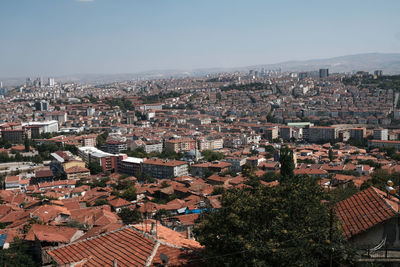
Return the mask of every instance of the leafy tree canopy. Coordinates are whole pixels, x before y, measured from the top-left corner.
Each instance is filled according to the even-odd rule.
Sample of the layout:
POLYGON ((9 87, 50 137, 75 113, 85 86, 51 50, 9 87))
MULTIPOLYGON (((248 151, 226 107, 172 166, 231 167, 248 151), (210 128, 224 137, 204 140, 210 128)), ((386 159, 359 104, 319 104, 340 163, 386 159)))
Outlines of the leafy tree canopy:
POLYGON ((209 211, 202 214, 201 221, 195 228, 195 233, 200 243, 205 246, 205 258, 210 260, 206 262, 211 266, 326 266, 329 262, 329 256, 332 251, 335 263, 340 264, 349 263, 352 258, 351 250, 344 245, 344 240, 335 217, 332 229, 332 239, 330 239, 330 216, 329 207, 322 202, 326 196, 314 178, 308 178, 291 177, 276 187, 265 187, 261 185, 257 187, 241 189, 232 189, 225 192, 221 200, 222 208, 217 211, 209 211))
POLYGON ((128 208, 122 208, 120 212, 118 214, 124 224, 131 224, 141 222, 142 220, 140 212, 136 209, 132 210, 128 208))

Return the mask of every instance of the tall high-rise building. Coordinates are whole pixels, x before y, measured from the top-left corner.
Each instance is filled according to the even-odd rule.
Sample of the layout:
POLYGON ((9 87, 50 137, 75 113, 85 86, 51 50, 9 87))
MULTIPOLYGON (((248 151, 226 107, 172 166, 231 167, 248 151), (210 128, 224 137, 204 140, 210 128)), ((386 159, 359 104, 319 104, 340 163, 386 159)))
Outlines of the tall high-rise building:
POLYGON ((28 87, 32 86, 32 82, 30 78, 28 78, 30 77, 26 78, 26 87, 28 87))
POLYGON ((48 78, 48 86, 50 87, 54 87, 55 86, 55 82, 54 78, 48 78))
POLYGON ((42 78, 40 77, 39 77, 35 79, 33 83, 33 85, 37 88, 41 88, 43 84, 42 82, 42 78))
POLYGON ((35 109, 38 111, 47 111, 49 109, 49 105, 48 101, 42 100, 40 101, 36 101, 35 104, 35 109))
POLYGON ((329 76, 329 69, 319 69, 319 77, 321 78, 325 78, 329 76))
POLYGON ((379 77, 383 75, 383 71, 381 70, 375 70, 374 73, 374 75, 379 77))

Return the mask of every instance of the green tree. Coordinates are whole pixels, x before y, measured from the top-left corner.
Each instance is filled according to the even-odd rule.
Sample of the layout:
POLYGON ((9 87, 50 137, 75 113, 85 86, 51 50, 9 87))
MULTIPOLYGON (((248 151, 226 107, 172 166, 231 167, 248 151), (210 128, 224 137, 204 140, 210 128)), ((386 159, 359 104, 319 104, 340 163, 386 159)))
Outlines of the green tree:
POLYGON ((328 154, 330 162, 332 162, 334 160, 334 156, 332 148, 330 148, 328 154))
POLYGON ((352 250, 344 245, 344 240, 336 218, 332 217, 334 223, 331 229, 329 207, 322 203, 326 196, 318 184, 316 179, 308 178, 291 177, 276 187, 268 187, 260 186, 255 188, 233 189, 226 191, 223 195, 221 201, 222 208, 217 211, 208 211, 201 215, 200 222, 195 228, 195 234, 200 243, 205 246, 205 257, 209 266, 326 266, 329 262, 329 257, 331 253, 337 264, 351 264, 352 256, 352 250), (330 229, 332 234, 330 239, 330 229))
POLYGON ((135 187, 133 186, 131 186, 123 192, 121 196, 121 198, 122 198, 128 201, 132 201, 136 200, 137 196, 137 192, 135 187))
POLYGON ((122 208, 118 215, 120 217, 124 224, 131 224, 141 222, 142 220, 140 212, 136 209, 132 210, 128 208, 122 208))
POLYGON ((17 152, 15 155, 15 161, 19 162, 24 160, 24 157, 20 154, 22 153, 17 152))
POLYGON ((7 152, 1 152, 0 155, 0 163, 2 163, 9 162, 10 160, 10 158, 7 152))
POLYGON ((43 158, 39 155, 36 155, 32 157, 32 162, 37 163, 42 163, 43 162, 43 158))
POLYGON ((102 178, 98 180, 93 181, 91 185, 91 187, 105 187, 107 186, 107 182, 111 180, 110 179, 109 177, 104 177, 106 178, 102 178))
POLYGON ((96 138, 97 147, 99 148, 103 146, 104 145, 106 141, 108 136, 108 132, 106 131, 104 132, 103 133, 98 135, 96 138))
POLYGON ((64 146, 65 150, 69 151, 73 154, 77 155, 78 154, 78 150, 76 146, 74 145, 72 145, 68 144, 64 146))
POLYGON ((162 218, 170 216, 169 215, 169 214, 167 210, 163 209, 158 209, 160 210, 157 210, 154 216, 154 220, 155 219, 159 221, 161 221, 162 218))
POLYGON ((109 204, 107 200, 105 199, 100 199, 96 200, 93 206, 98 206, 107 205, 109 204))
POLYGON ((98 174, 103 172, 103 168, 96 162, 92 161, 94 162, 90 162, 88 166, 89 169, 91 174, 94 175, 98 174))
POLYGON ((40 266, 39 262, 35 262, 30 245, 25 240, 15 239, 13 243, 11 243, 10 248, 6 249, 0 250, 0 266, 24 266, 29 267, 40 266))
POLYGON ((25 148, 25 152, 29 152, 30 150, 30 141, 26 136, 24 143, 25 148))
POLYGON ((281 148, 280 153, 280 162, 281 166, 280 170, 281 178, 284 180, 294 176, 294 169, 295 167, 293 155, 293 151, 286 146, 285 146, 281 148))
POLYGON ((224 156, 221 152, 217 152, 210 150, 203 150, 201 153, 204 158, 204 160, 211 162, 212 161, 220 160, 224 158, 224 156))

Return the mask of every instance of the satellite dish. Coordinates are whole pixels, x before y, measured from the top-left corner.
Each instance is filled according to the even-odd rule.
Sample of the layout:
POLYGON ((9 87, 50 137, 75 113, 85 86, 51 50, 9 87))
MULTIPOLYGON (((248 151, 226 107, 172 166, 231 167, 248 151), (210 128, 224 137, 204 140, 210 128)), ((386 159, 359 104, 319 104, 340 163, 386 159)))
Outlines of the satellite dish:
POLYGON ((386 186, 386 190, 391 194, 393 195, 397 192, 396 191, 393 187, 389 186, 386 186))

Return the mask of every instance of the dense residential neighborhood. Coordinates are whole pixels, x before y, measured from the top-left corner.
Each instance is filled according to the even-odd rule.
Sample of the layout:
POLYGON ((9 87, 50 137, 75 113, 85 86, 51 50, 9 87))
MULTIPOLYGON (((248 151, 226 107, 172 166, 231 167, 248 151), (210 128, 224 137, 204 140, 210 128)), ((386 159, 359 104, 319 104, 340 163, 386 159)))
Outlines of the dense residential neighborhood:
POLYGON ((399 210, 399 199, 385 188, 388 179, 397 184, 400 170, 398 114, 397 106, 398 92, 379 88, 369 89, 346 84, 347 77, 361 77, 370 74, 332 74, 323 78, 312 73, 283 73, 262 71, 258 74, 223 73, 214 77, 169 79, 107 84, 100 86, 73 83, 36 86, 28 83, 9 91, 0 101, 2 110, 0 169, 2 180, 0 215, 0 245, 6 250, 21 242, 28 246, 30 256, 39 264, 73 265, 146 266, 161 264, 194 266, 208 263, 207 256, 211 256, 204 234, 205 224, 216 211, 226 208, 227 192, 263 188, 284 188, 288 179, 313 180, 319 191, 329 196, 335 218, 344 240, 356 250, 354 259, 361 263, 398 255, 398 238, 390 234, 398 231, 395 223, 399 210), (292 174, 287 177, 285 170, 290 165, 292 174))

